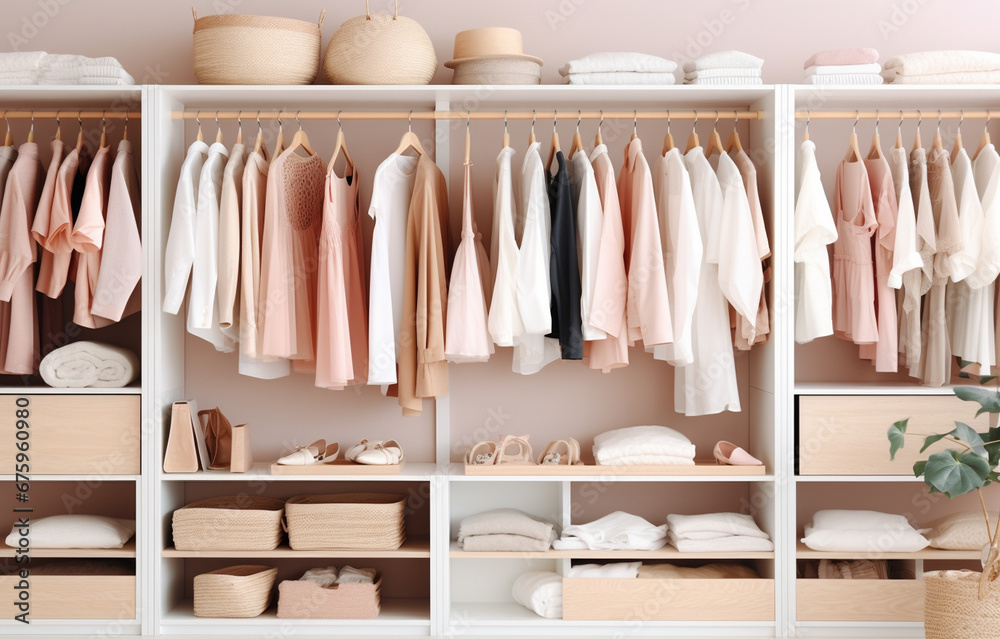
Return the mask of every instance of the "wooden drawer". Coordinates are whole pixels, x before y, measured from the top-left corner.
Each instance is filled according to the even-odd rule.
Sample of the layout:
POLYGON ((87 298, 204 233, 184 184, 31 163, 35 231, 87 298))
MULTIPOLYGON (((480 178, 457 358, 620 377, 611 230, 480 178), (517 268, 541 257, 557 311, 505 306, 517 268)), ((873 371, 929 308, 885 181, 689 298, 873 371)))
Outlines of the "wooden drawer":
POLYGON ((905 447, 898 452, 894 461, 890 461, 887 430, 895 422, 909 417, 908 433, 931 434, 952 430, 955 421, 965 422, 980 432, 986 432, 989 422, 988 415, 974 416, 980 405, 950 396, 803 396, 799 398, 798 437, 799 474, 804 475, 911 475, 914 462, 948 446, 943 442, 934 445, 923 456, 919 453, 924 441, 919 437, 907 437, 905 447))
POLYGON ((774 621, 774 580, 764 579, 692 579, 670 580, 644 579, 603 579, 577 578, 563 580, 563 619, 576 621, 774 621))
POLYGON ((798 579, 796 589, 796 617, 798 621, 845 622, 877 622, 892 621, 923 622, 924 590, 922 581, 910 580, 870 580, 798 579))
POLYGON ((64 474, 131 475, 140 473, 140 399, 138 395, 115 396, 53 395, 0 395, 0 466, 6 474, 14 471, 18 412, 18 400, 28 399, 27 411, 30 434, 30 474, 64 474))
MULTIPOLYGON (((79 619, 132 620, 136 618, 135 590, 136 586, 136 576, 47 576, 30 577, 29 582, 30 619, 79 619)), ((20 580, 15 576, 0 576, 0 590, 8 596, 0 597, 0 614, 7 620, 22 612, 14 603, 15 586, 20 580)))

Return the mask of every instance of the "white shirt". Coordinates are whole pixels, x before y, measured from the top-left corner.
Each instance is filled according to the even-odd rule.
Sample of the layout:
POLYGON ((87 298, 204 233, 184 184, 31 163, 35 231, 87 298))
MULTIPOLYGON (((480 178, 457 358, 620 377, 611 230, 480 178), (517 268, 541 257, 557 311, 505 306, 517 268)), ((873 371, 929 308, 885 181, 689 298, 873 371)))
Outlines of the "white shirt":
POLYGON ((801 145, 798 159, 794 218, 795 308, 795 340, 799 343, 807 343, 817 338, 833 334, 832 315, 832 285, 828 245, 836 241, 838 232, 823 186, 815 154, 815 144, 807 139, 801 145))
POLYGON ((515 235, 515 218, 516 214, 514 185, 512 167, 512 157, 515 152, 511 146, 502 149, 497 158, 494 186, 493 228, 491 242, 491 266, 493 273, 493 286, 488 318, 488 327, 492 340, 497 346, 512 347, 524 331, 518 304, 517 285, 519 266, 519 249, 515 235))
POLYGON ((416 174, 417 158, 393 153, 377 168, 373 182, 372 197, 368 213, 375 221, 371 251, 369 307, 369 358, 368 385, 387 385, 396 383, 396 367, 402 312, 407 217, 416 174))
POLYGON ((578 264, 580 270, 581 290, 581 317, 582 337, 584 341, 602 340, 608 335, 604 331, 590 324, 591 309, 597 277, 597 269, 603 220, 603 213, 593 168, 587 154, 581 149, 574 154, 568 165, 573 200, 576 204, 577 240, 578 264))
POLYGON ((171 314, 177 314, 184 299, 194 259, 195 249, 195 222, 200 175, 209 147, 202 141, 195 141, 190 146, 181 167, 176 190, 170 229, 165 250, 164 265, 165 276, 163 310, 171 314))
POLYGON ((703 255, 703 244, 693 197, 690 177, 680 150, 673 148, 655 162, 653 170, 654 186, 669 297, 671 303, 674 343, 654 347, 653 352, 656 359, 664 360, 676 366, 684 366, 693 363, 692 340, 691 336, 693 319, 697 300, 703 255))
MULTIPOLYGON (((983 276, 995 280, 1000 272, 1000 157, 993 144, 988 144, 980 151, 973 163, 976 186, 981 202, 985 220, 979 267, 983 272, 983 276)), ((995 325, 995 290, 991 284, 985 287, 991 297, 988 301, 991 313, 990 320, 996 331, 1000 331, 1000 326, 995 325)), ((1000 353, 996 353, 996 347, 1000 342, 995 331, 991 336, 994 347, 994 362, 999 361, 1000 353)))

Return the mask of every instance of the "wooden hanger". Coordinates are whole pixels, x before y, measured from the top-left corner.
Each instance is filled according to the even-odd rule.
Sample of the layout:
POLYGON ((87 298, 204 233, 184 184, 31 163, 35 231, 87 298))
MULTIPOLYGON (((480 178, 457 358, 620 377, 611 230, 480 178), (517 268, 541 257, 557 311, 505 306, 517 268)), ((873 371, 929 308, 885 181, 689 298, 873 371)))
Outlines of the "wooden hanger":
POLYGON ((27 143, 34 143, 34 113, 32 110, 31 117, 31 121, 29 131, 27 137, 27 143))
POLYGON ((127 142, 128 138, 128 128, 129 112, 130 111, 126 110, 124 123, 123 130, 122 140, 127 142))
POLYGON ((569 157, 572 158, 576 152, 584 151, 580 131, 580 126, 582 118, 582 110, 578 110, 578 119, 576 129, 572 141, 569 153, 569 157))
POLYGON ((671 150, 675 147, 674 140, 670 128, 671 121, 670 118, 670 113, 668 110, 667 115, 667 129, 666 134, 664 138, 663 148, 660 156, 664 156, 671 150))
POLYGON ((423 148, 417 135, 412 132, 412 111, 410 111, 410 117, 408 117, 408 131, 402 137, 399 145, 395 151, 396 154, 401 155, 411 147, 419 155, 427 156, 427 153, 423 148))
POLYGON ((236 143, 237 145, 242 144, 242 123, 241 116, 242 112, 240 110, 237 114, 238 129, 236 143))
POLYGON ((278 135, 276 136, 275 147, 272 158, 276 158, 285 151, 283 132, 283 124, 280 118, 281 111, 278 112, 277 120, 279 127, 278 135))
POLYGON ((811 111, 807 110, 807 114, 804 133, 803 137, 803 141, 810 141, 809 132, 809 126, 811 118, 811 111))
POLYGON ((856 127, 860 117, 860 112, 858 112, 849 141, 849 147, 845 159, 846 162, 856 162, 861 160, 862 156, 859 149, 856 131, 856 127))
POLYGON ((83 111, 80 111, 77 118, 79 127, 76 143, 75 149, 78 155, 83 151, 84 143, 84 130, 81 116, 83 111))
POLYGON ((603 120, 604 122, 603 108, 600 112, 600 116, 598 128, 595 137, 595 147, 599 146, 604 144, 603 139, 602 132, 603 120))
POLYGON ((867 155, 867 159, 880 159, 884 158, 881 148, 880 136, 878 127, 880 122, 878 109, 876 112, 875 128, 870 148, 867 155))
POLYGON ((721 141, 721 137, 718 132, 717 128, 719 117, 719 112, 716 110, 716 119, 711 133, 709 139, 706 150, 706 158, 711 157, 714 153, 725 154, 725 150, 721 141))
POLYGON ((503 148, 510 148, 510 137, 508 132, 507 119, 507 109, 504 112, 504 130, 502 140, 502 144, 503 148))
POLYGON ((734 127, 727 142, 726 153, 730 153, 734 150, 738 153, 743 151, 743 147, 737 130, 738 120, 738 112, 736 112, 736 116, 734 122, 734 127))
POLYGON ((268 151, 263 142, 263 135, 262 128, 259 116, 260 111, 258 110, 256 119, 258 124, 258 132, 255 140, 254 149, 254 153, 258 154, 266 160, 268 159, 268 151))
POLYGON ((689 152, 695 148, 700 146, 700 140, 696 129, 698 121, 698 116, 696 111, 693 125, 691 134, 689 136, 685 153, 689 152))
POLYGON ((354 163, 350 155, 346 145, 346 140, 344 135, 340 118, 340 113, 339 111, 337 120, 338 126, 338 131, 334 151, 328 165, 328 171, 332 171, 340 155, 343 154, 348 169, 354 168, 354 163))
POLYGON ((195 117, 198 128, 196 136, 196 141, 203 142, 204 138, 202 127, 199 115, 196 112, 196 117, 195 117))
POLYGON ((6 131, 4 141, 4 146, 13 146, 13 138, 10 126, 9 120, 7 118, 7 114, 5 110, 4 114, 4 118, 6 125, 6 131))
POLYGON ((991 111, 987 110, 987 119, 984 125, 984 129, 977 149, 972 159, 976 159, 983 149, 987 146, 991 144, 991 141, 988 129, 991 117, 991 111))
POLYGON ((310 156, 316 155, 311 146, 307 135, 303 129, 297 111, 296 120, 299 128, 293 136, 293 138, 287 150, 289 152, 294 152, 296 149, 301 148, 310 156))
POLYGON ((940 133, 941 117, 941 112, 939 109, 939 116, 938 123, 934 138, 932 144, 932 148, 936 151, 943 151, 943 145, 940 133))
POLYGON ((223 143, 223 134, 220 123, 218 117, 218 110, 215 116, 215 122, 217 126, 217 133, 215 139, 215 143, 223 143))
POLYGON ((557 111, 554 111, 553 129, 549 152, 545 166, 545 170, 548 172, 555 157, 557 152, 561 151, 559 138, 557 128, 557 111))
POLYGON ((630 139, 630 144, 626 145, 624 152, 624 161, 627 165, 629 162, 629 149, 631 145, 631 142, 637 139, 637 112, 638 111, 634 110, 633 129, 630 139))
POLYGON ((535 116, 536 112, 533 108, 532 113, 532 118, 530 130, 529 135, 529 145, 534 144, 536 141, 535 133, 534 129, 536 117, 535 116))
POLYGON ((961 136, 961 126, 964 121, 964 109, 960 113, 960 120, 956 131, 956 135, 950 158, 952 165, 958 155, 958 154, 963 148, 963 144, 961 136))
POLYGON ((902 114, 901 113, 900 121, 897 129, 897 133, 895 143, 895 148, 899 149, 903 148, 903 146, 901 130, 903 122, 902 114))
POLYGON ((471 136, 470 129, 471 113, 467 111, 467 126, 465 134, 464 166, 471 166, 471 136))
POLYGON ((59 112, 57 110, 55 119, 57 127, 55 133, 54 140, 61 140, 61 121, 59 112))
POLYGON ((915 135, 913 147, 911 152, 922 148, 922 142, 920 132, 920 128, 922 121, 922 112, 918 109, 918 120, 915 135))

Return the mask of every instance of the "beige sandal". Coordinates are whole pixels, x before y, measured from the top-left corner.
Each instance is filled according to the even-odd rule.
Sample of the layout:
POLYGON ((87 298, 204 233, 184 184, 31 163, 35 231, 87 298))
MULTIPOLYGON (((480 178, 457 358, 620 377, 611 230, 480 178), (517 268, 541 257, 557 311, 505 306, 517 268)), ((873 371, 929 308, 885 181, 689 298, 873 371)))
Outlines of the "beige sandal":
POLYGON ((544 449, 537 462, 538 465, 577 465, 581 463, 580 458, 581 448, 579 442, 573 438, 568 438, 564 440, 554 440, 544 449))
POLYGON ((496 463, 498 448, 498 443, 491 441, 481 441, 472 446, 467 452, 465 460, 466 465, 492 465, 496 463))
POLYGON ((511 465, 534 465, 532 449, 528 441, 529 436, 512 436, 500 435, 501 438, 496 455, 496 464, 500 465, 504 464, 511 465), (515 452, 510 452, 511 447, 515 447, 515 452))

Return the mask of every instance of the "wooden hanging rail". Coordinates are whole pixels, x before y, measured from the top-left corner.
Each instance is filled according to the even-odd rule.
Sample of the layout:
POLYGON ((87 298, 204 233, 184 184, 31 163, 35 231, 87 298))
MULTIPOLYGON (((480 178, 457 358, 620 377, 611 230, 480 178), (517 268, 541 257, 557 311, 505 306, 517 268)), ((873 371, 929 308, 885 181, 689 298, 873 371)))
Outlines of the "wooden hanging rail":
MULTIPOLYGON (((630 110, 610 111, 566 109, 557 112, 552 110, 464 111, 336 111, 311 111, 303 110, 259 111, 259 119, 288 120, 334 120, 398 120, 464 120, 468 119, 483 120, 538 120, 555 119, 559 113, 568 120, 577 119, 619 119, 662 120, 727 119, 752 120, 763 119, 764 111, 704 110, 675 110, 637 111, 630 110)), ((173 111, 171 118, 175 120, 232 120, 241 119, 247 121, 258 118, 257 110, 225 111, 200 110, 196 111, 173 111)))
POLYGON ((808 119, 815 120, 834 119, 839 120, 872 119, 893 120, 913 120, 922 119, 927 121, 940 119, 991 119, 991 110, 950 110, 924 109, 888 110, 880 109, 878 110, 841 110, 835 111, 801 110, 796 111, 796 119, 804 120, 808 119))
POLYGON ((0 118, 15 119, 74 119, 78 117, 82 119, 141 119, 141 111, 137 111, 109 110, 105 111, 97 110, 77 110, 61 109, 57 111, 39 110, 34 111, 20 109, 14 110, 0 111, 0 118))

